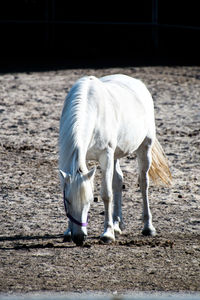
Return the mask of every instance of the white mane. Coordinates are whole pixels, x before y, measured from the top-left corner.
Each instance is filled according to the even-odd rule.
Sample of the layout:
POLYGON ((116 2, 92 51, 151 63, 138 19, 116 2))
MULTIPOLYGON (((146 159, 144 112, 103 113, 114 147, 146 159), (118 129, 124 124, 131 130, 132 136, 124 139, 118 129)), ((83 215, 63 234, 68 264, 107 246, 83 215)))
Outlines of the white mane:
POLYGON ((80 144, 79 130, 82 126, 84 121, 84 112, 86 108, 87 95, 88 87, 88 77, 83 77, 75 83, 75 84, 71 89, 65 100, 60 122, 60 135, 59 144, 60 148, 59 163, 59 167, 70 172, 73 176, 77 170, 77 165, 78 151, 80 144), (67 170, 69 165, 73 166, 71 170, 67 170))

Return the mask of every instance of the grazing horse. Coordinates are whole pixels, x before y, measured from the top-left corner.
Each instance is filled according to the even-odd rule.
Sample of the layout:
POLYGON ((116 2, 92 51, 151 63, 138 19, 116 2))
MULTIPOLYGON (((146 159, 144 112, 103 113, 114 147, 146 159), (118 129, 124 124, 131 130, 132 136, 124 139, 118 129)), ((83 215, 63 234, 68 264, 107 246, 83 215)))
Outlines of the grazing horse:
POLYGON ((60 121, 59 148, 59 164, 61 185, 66 213, 69 220, 68 228, 65 234, 65 240, 72 239, 78 245, 82 245, 87 235, 88 213, 93 197, 93 185, 95 168, 88 170, 86 160, 94 160, 99 162, 102 172, 101 196, 104 202, 105 214, 104 231, 100 237, 102 241, 107 242, 115 241, 115 233, 120 234, 123 222, 121 206, 122 198, 122 185, 123 175, 120 168, 119 159, 132 153, 136 152, 139 169, 139 183, 143 200, 143 217, 144 227, 142 233, 146 235, 155 235, 156 231, 152 223, 152 216, 150 210, 148 197, 149 175, 155 182, 159 177, 165 184, 170 184, 171 176, 168 165, 161 146, 156 138, 153 100, 145 85, 139 80, 125 75, 117 74, 103 77, 99 79, 93 76, 86 76, 78 80, 73 86, 66 97, 60 121))

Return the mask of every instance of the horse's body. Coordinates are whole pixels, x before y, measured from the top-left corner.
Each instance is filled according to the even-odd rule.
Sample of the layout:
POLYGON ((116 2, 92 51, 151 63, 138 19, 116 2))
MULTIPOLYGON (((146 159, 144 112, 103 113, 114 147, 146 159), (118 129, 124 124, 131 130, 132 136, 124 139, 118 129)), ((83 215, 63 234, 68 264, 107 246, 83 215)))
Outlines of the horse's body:
MULTIPOLYGON (((121 233, 122 218, 121 205, 122 183, 123 176, 119 164, 119 159, 124 156, 135 151, 137 155, 139 168, 139 181, 144 203, 143 215, 144 225, 143 234, 148 235, 155 235, 155 230, 152 224, 152 219, 148 199, 148 172, 150 168, 152 160, 152 146, 157 145, 157 159, 160 153, 161 163, 164 163, 164 168, 167 168, 166 162, 155 135, 155 126, 153 101, 151 96, 144 84, 140 81, 124 75, 112 75, 103 77, 99 79, 93 76, 80 78, 75 84, 70 91, 65 101, 60 122, 60 148, 59 167, 61 171, 61 185, 64 192, 65 206, 69 220, 69 227, 66 233, 66 237, 71 235, 76 244, 82 244, 86 234, 87 214, 89 209, 90 203, 93 198, 93 180, 95 169, 88 172, 86 160, 94 160, 99 161, 103 176, 101 194, 105 207, 105 217, 104 232, 101 237, 103 241, 113 241, 115 238, 114 232, 121 233), (114 212, 112 201, 114 197, 114 212)), ((162 176, 157 171, 159 177, 166 177, 164 181, 170 181, 170 173, 168 171, 162 176)), ((153 178, 156 171, 156 165, 152 171, 153 178)))

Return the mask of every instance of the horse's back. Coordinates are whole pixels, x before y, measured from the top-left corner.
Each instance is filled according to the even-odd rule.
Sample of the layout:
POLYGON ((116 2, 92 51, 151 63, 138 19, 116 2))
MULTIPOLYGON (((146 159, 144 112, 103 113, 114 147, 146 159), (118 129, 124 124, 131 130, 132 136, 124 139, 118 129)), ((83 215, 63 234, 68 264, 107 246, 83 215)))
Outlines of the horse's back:
POLYGON ((151 95, 145 85, 141 80, 122 74, 115 74, 113 75, 104 76, 99 79, 108 86, 110 85, 117 86, 132 93, 132 98, 132 102, 139 101, 145 108, 149 107, 152 111, 153 109, 153 103, 151 95), (134 94, 135 97, 133 97, 134 94))
POLYGON ((111 145, 115 151, 116 157, 121 157, 127 153, 135 152, 146 136, 154 136, 155 129, 153 105, 152 97, 145 86, 140 80, 124 75, 111 75, 99 78, 99 79, 94 76, 87 76, 79 79, 71 89, 66 99, 61 119, 60 134, 60 139, 63 149, 67 149, 66 145, 72 144, 74 138, 78 147, 85 150, 82 152, 87 152, 87 159, 96 159, 103 149, 111 145), (68 133, 72 133, 71 137, 68 133))
POLYGON ((113 122, 113 131, 117 130, 117 148, 115 148, 119 150, 119 153, 127 153, 135 151, 137 149, 144 139, 147 136, 153 139, 155 134, 154 110, 152 97, 145 85, 139 80, 125 75, 118 74, 103 77, 99 79, 104 83, 106 88, 109 92, 113 101, 113 111, 117 116, 117 120, 115 124, 113 122))
POLYGON ((88 94, 89 101, 93 109, 89 111, 95 111, 96 118, 91 145, 92 149, 89 149, 88 158, 93 153, 99 152, 99 149, 106 148, 106 145, 112 145, 115 150, 115 157, 121 157, 127 153, 134 152, 140 145, 146 136, 153 137, 155 131, 153 105, 152 97, 144 84, 140 80, 124 75, 118 74, 102 77, 99 79, 95 77, 88 77, 88 81, 90 78, 90 88, 88 94))

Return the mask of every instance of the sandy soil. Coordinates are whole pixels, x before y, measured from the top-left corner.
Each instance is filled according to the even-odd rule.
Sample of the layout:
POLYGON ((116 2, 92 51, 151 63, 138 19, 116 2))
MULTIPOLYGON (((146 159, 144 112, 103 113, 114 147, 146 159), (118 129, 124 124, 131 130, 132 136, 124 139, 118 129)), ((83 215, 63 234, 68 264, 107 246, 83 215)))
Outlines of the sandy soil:
MULTIPOLYGON (((119 293, 135 291, 200 291, 200 138, 200 67, 131 67, 129 68, 95 69, 76 69, 46 72, 4 74, 0 76, 0 156, 1 174, 0 185, 0 292, 10 292, 60 291, 73 292, 99 291, 119 293), (137 184, 137 169, 134 155, 124 158, 121 162, 124 175, 123 208, 126 229, 113 245, 103 245, 99 243, 99 236, 103 229, 103 204, 100 200, 92 204, 88 229, 89 235, 84 247, 77 247, 72 243, 63 243, 63 233, 66 228, 66 219, 59 185, 57 165, 57 147, 59 120, 64 98, 75 80, 86 74, 100 76, 114 73, 123 73, 143 80, 153 95, 155 106, 157 134, 169 160, 173 178, 173 187, 158 187, 152 184, 150 188, 150 198, 154 224, 158 234, 153 238, 141 236, 142 225, 141 216, 142 208, 141 197, 137 184)), ((99 195, 100 171, 98 170, 95 182, 95 196, 99 195)))

